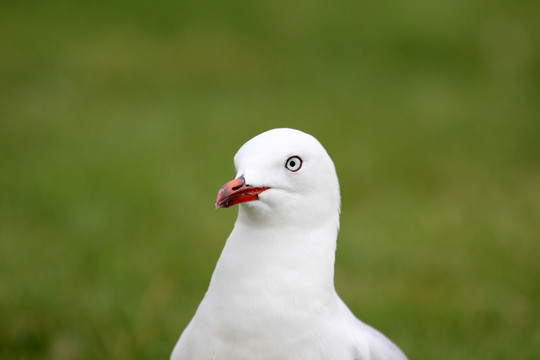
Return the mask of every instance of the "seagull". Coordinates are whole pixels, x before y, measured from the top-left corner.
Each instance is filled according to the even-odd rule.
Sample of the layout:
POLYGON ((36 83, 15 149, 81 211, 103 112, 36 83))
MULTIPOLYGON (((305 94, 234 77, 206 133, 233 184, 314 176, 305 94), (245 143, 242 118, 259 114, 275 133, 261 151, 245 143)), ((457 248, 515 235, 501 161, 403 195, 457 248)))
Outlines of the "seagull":
POLYGON ((281 128, 267 131, 253 138, 243 145, 234 157, 236 177, 219 190, 215 203, 216 209, 239 205, 238 217, 215 268, 209 287, 193 318, 181 335, 171 355, 170 360, 405 360, 406 356, 396 345, 380 332, 356 318, 336 292, 334 285, 334 266, 337 234, 339 229, 340 197, 339 184, 334 164, 324 147, 312 136, 298 130, 281 128))

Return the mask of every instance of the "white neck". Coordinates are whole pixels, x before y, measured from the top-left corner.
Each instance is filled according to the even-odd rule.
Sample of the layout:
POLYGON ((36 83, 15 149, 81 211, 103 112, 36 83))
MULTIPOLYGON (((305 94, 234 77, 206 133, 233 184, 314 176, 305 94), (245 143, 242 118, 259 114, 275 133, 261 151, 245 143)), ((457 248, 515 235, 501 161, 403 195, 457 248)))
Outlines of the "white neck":
POLYGON ((225 293, 231 291, 226 288, 221 288, 221 280, 227 288, 232 283, 249 287, 251 291, 260 289, 263 282, 266 291, 269 284, 274 289, 281 292, 291 292, 301 297, 301 291, 334 291, 334 266, 337 231, 335 223, 317 224, 306 231, 301 231, 296 227, 261 228, 259 224, 253 224, 239 216, 233 231, 230 235, 214 272, 210 289, 225 293))
POLYGON ((300 325, 303 320, 313 319, 313 314, 335 309, 339 301, 334 286, 334 265, 337 231, 336 221, 316 225, 306 231, 301 231, 297 228, 268 228, 264 229, 244 221, 239 217, 222 253, 213 275, 203 306, 208 313, 210 319, 217 319, 209 314, 221 313, 220 319, 227 320, 223 313, 231 314, 229 320, 241 318, 245 320, 235 325, 237 333, 242 333, 246 336, 256 336, 258 326, 265 324, 278 327, 285 322, 292 321, 300 325), (237 314, 250 314, 240 318, 237 314))

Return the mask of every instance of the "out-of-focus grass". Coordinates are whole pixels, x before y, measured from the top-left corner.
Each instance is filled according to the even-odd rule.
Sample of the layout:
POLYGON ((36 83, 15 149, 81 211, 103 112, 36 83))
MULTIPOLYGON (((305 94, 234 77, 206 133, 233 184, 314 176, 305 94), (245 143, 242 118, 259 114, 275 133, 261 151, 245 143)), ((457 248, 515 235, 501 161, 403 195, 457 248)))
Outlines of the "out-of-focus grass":
POLYGON ((206 289, 213 267, 235 218, 236 210, 214 212, 212 205, 217 189, 233 176, 232 155, 242 143, 263 130, 284 126, 299 128, 318 137, 333 157, 341 180, 343 207, 336 268, 336 287, 358 316, 388 334, 413 359, 534 359, 540 355, 540 273, 538 257, 540 250, 540 101, 539 6, 531 2, 415 2, 360 4, 349 0, 330 3, 294 2, 75 2, 2 4, 0 23, 0 359, 150 359, 167 357, 206 289))

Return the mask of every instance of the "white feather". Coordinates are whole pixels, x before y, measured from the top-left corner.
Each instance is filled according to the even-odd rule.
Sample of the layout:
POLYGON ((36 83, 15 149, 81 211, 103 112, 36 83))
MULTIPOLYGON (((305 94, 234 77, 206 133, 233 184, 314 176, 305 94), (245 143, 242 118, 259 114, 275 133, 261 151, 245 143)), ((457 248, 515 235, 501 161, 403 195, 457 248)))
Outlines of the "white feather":
POLYGON ((226 243, 213 274, 209 288, 194 317, 182 334, 171 355, 172 360, 400 360, 407 359, 400 349, 379 332, 357 319, 337 295, 334 286, 334 264, 340 205, 339 185, 334 165, 324 148, 315 138, 298 130, 286 129, 274 129, 261 134, 247 142, 234 157, 238 176, 244 176, 246 183, 253 186, 271 187, 259 195, 259 200, 241 204, 235 226, 226 243), (295 173, 285 169, 285 161, 292 156, 299 156, 303 161, 301 169, 295 173))

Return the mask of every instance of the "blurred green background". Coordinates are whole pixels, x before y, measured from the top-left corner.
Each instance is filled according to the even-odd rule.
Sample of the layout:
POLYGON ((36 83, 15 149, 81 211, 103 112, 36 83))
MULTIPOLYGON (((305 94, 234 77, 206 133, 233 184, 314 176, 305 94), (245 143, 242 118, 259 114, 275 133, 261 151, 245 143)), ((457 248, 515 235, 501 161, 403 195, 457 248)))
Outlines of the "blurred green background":
POLYGON ((342 226, 338 243, 335 287, 358 317, 386 333, 413 359, 540 359, 540 2, 528 1, 409 1, 364 3, 355 1, 188 1, 100 1, 4 2, 0 5, 0 359, 166 359, 204 294, 217 259, 234 222, 237 209, 214 211, 213 204, 218 188, 234 176, 232 158, 237 149, 254 135, 274 127, 294 127, 310 133, 321 141, 335 161, 342 186, 342 226))

